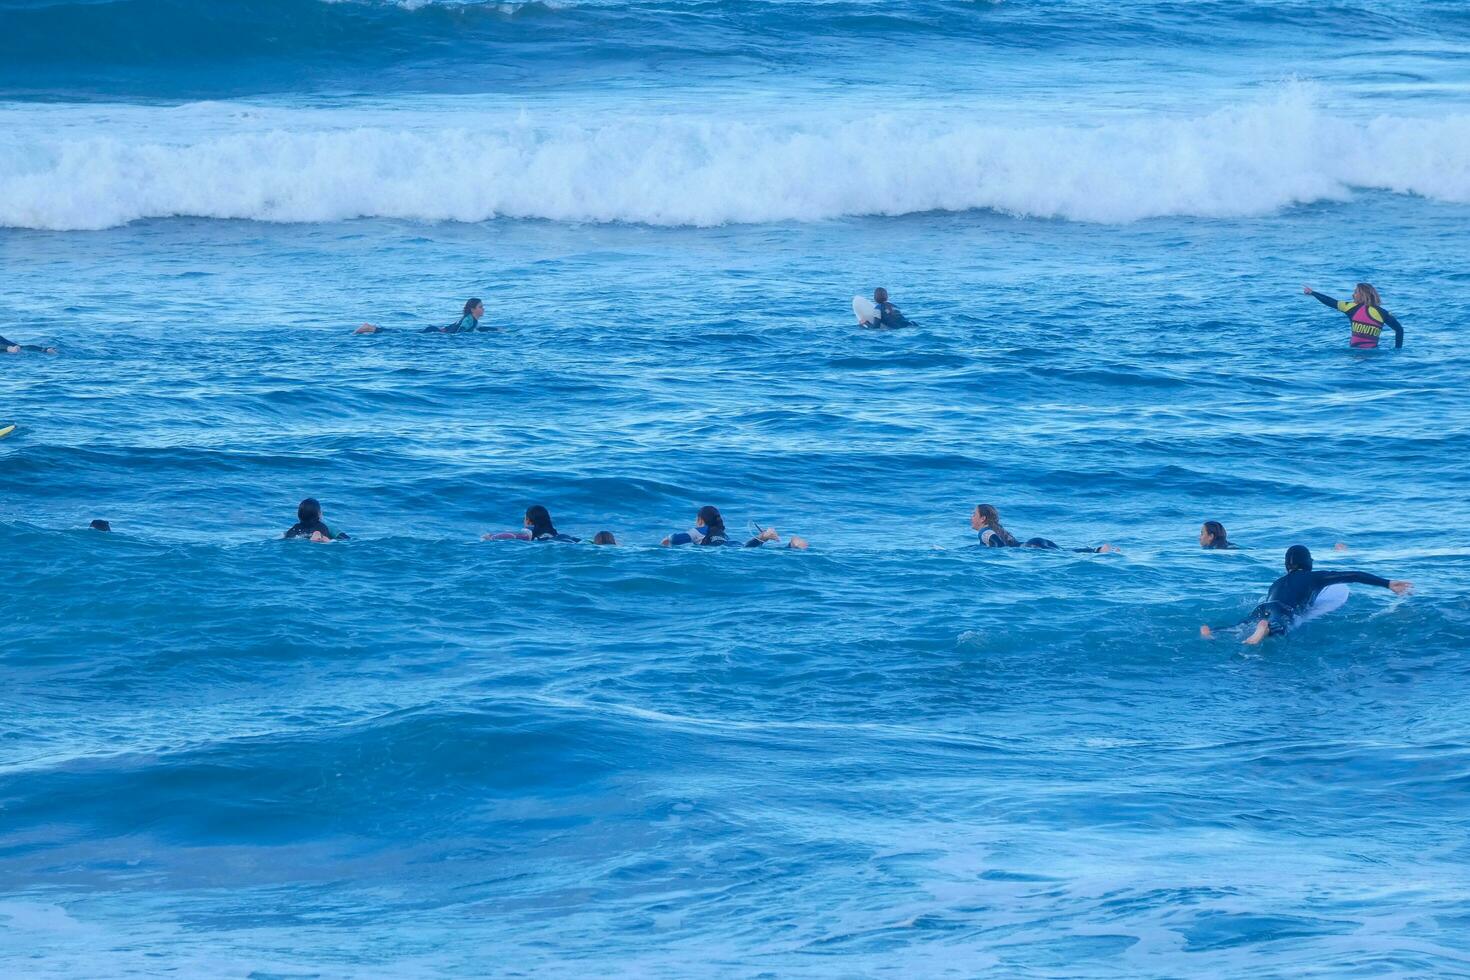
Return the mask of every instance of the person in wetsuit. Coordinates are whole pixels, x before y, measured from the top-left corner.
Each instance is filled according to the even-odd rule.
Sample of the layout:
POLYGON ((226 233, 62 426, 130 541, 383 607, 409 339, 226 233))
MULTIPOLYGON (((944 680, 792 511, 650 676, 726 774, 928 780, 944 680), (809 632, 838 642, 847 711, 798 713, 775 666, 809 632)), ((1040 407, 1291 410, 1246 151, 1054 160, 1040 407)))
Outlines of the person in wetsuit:
POLYGON ((1228 541, 1226 530, 1219 521, 1206 521, 1202 526, 1199 541, 1201 548, 1209 550, 1232 550, 1238 547, 1228 541))
POLYGON ((1338 301, 1316 291, 1309 286, 1303 286, 1304 294, 1312 296, 1325 305, 1347 315, 1351 324, 1350 345, 1352 349, 1377 349, 1383 326, 1389 326, 1395 333, 1395 350, 1403 347, 1403 329, 1395 317, 1382 308, 1380 296, 1371 284, 1361 282, 1356 285, 1351 302, 1338 301))
MULTIPOLYGON (((1405 595, 1412 591, 1413 585, 1410 581, 1390 580, 1359 571, 1314 571, 1311 553, 1305 545, 1292 545, 1285 554, 1286 573, 1272 584, 1264 601, 1236 626, 1254 624, 1251 632, 1242 642, 1255 646, 1271 635, 1280 635, 1288 631, 1298 617, 1309 608, 1323 589, 1330 585, 1352 583, 1388 588, 1398 595, 1405 595)), ((1214 630, 1205 624, 1200 629, 1201 636, 1207 639, 1213 638, 1214 630)))
MULTIPOLYGON (((971 522, 972 529, 978 532, 980 543, 986 547, 1023 547, 1047 550, 1061 550, 1057 544, 1045 538, 1035 537, 1022 542, 1017 539, 1002 526, 997 509, 990 504, 978 504, 972 513, 971 522)), ((1120 550, 1107 542, 1095 548, 1074 548, 1069 550, 1081 553, 1104 553, 1115 552, 1120 550)))
POLYGON ((543 542, 555 542, 578 543, 581 539, 560 532, 554 527, 547 508, 541 505, 531 505, 525 513, 522 530, 485 533, 482 537, 482 541, 513 540, 543 542))
POLYGON ((911 322, 889 300, 889 295, 886 289, 882 287, 874 289, 873 300, 878 316, 875 321, 871 321, 866 325, 880 329, 891 329, 912 326, 911 322))
MULTIPOLYGON (((496 332, 499 328, 479 325, 484 313, 484 304, 478 297, 472 297, 465 303, 461 317, 453 323, 443 326, 432 326, 423 328, 422 333, 437 333, 450 334, 474 332, 496 332)), ((364 323, 353 332, 359 334, 373 334, 387 332, 387 328, 368 323, 364 323)))
MULTIPOLYGON (((781 539, 774 528, 762 529, 758 535, 743 542, 730 540, 722 516, 716 507, 706 505, 697 512, 694 528, 687 532, 677 532, 663 539, 661 545, 666 547, 690 544, 698 546, 730 546, 750 548, 761 547, 767 543, 781 544, 781 539)), ((791 536, 785 547, 803 550, 808 547, 808 542, 798 536, 791 536)))
POLYGON ((56 354, 58 350, 54 347, 48 347, 36 345, 21 344, 0 336, 0 351, 9 354, 19 354, 23 352, 29 352, 51 354, 56 354))
POLYGON ((336 540, 346 540, 349 536, 343 532, 334 536, 322 520, 322 511, 320 503, 314 498, 306 498, 298 505, 298 522, 285 532, 284 538, 289 539, 304 537, 314 542, 328 542, 336 540))
POLYGON ((533 505, 526 510, 524 521, 524 526, 528 529, 531 541, 540 542, 549 542, 553 541, 571 543, 580 542, 579 538, 559 532, 553 525, 547 508, 541 505, 533 505))

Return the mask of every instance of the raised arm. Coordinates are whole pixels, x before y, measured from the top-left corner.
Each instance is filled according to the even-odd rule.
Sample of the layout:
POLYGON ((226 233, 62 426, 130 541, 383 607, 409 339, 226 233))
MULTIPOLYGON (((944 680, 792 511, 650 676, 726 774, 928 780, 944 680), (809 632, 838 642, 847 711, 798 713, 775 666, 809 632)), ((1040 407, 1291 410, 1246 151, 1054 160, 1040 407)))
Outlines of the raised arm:
POLYGON ((1303 290, 1304 294, 1309 295, 1315 298, 1324 305, 1334 309, 1340 312, 1345 312, 1351 308, 1351 304, 1345 304, 1316 291, 1310 287, 1304 285, 1303 290))

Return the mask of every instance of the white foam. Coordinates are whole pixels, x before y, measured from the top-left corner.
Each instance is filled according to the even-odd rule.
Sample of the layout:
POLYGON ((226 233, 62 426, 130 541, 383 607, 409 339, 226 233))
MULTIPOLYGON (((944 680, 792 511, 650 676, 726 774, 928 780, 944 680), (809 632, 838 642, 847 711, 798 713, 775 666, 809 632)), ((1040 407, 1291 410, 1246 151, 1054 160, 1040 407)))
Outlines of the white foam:
POLYGON ((1341 118, 1319 110, 1307 89, 1292 87, 1270 100, 1193 117, 1165 116, 1027 127, 956 112, 913 111, 866 118, 836 110, 744 119, 721 111, 652 117, 615 112, 527 111, 473 114, 393 109, 309 110, 208 103, 185 107, 35 108, 0 111, 0 225, 41 229, 101 229, 144 218, 175 216, 314 222, 374 216, 406 219, 480 221, 499 217, 695 226, 984 209, 1026 216, 1113 223, 1170 215, 1225 217, 1267 214, 1296 203, 1348 199, 1356 189, 1377 189, 1459 203, 1470 203, 1470 116, 1341 118))

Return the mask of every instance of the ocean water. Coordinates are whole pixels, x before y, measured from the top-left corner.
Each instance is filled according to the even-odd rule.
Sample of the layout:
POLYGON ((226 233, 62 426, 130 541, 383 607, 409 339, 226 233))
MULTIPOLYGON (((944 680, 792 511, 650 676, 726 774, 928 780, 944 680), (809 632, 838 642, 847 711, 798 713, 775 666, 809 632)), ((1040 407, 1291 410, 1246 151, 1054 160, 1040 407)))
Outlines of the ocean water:
POLYGON ((1470 974, 1470 500, 1470 353, 1470 8, 1456 0, 1217 2, 1213 0, 617 0, 520 4, 293 0, 0 0, 0 335, 61 350, 1 359, 0 522, 0 968, 7 976, 1417 976, 1470 974), (1414 580, 1411 598, 1358 586, 1344 609, 1256 650, 1196 636, 1255 605, 1294 542, 1312 546, 1320 565, 1414 580), (705 504, 810 539, 810 551, 660 549, 705 504), (1343 299, 1366 278, 1406 326, 1405 349, 1350 353, 1345 319, 1300 293, 1302 282, 1343 299), (967 521, 976 502, 995 503, 1015 534, 1121 547, 1118 555, 977 550, 967 521), (619 548, 479 541, 539 502, 573 535, 615 530, 619 548), (856 330, 848 302, 882 284, 917 325, 906 332, 856 330), (279 540, 308 494, 352 540, 327 546, 279 540), (479 295, 499 333, 425 336, 479 295), (1204 553, 1195 538, 1204 519, 1224 521, 1240 551, 1204 553), (365 319, 398 329, 353 337, 365 319))

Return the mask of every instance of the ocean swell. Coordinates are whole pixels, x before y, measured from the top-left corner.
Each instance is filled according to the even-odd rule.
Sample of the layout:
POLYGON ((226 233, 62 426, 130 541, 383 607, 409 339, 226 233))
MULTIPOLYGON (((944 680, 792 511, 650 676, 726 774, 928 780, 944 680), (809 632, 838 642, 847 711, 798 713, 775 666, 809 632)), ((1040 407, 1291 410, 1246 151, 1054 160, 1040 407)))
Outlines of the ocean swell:
POLYGON ((579 121, 510 117, 454 126, 331 125, 328 114, 231 114, 226 124, 182 129, 175 138, 159 137, 152 110, 134 110, 128 125, 57 137, 54 125, 14 125, 0 142, 0 226, 55 230, 101 229, 147 218, 182 216, 279 222, 322 222, 366 217, 475 222, 500 218, 684 226, 825 220, 851 216, 987 209, 1020 216, 1114 224, 1164 216, 1232 217, 1266 214, 1294 204, 1346 199, 1358 188, 1413 194, 1445 202, 1470 203, 1470 116, 1454 115, 1432 120, 1385 116, 1362 122, 1330 118, 1300 91, 1273 100, 1190 118, 1159 116, 1102 124, 1013 128, 954 115, 887 115, 870 121, 816 114, 772 122, 695 115, 657 118, 607 116, 579 121))

